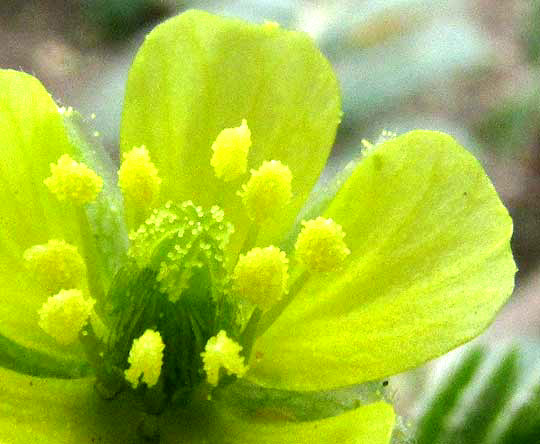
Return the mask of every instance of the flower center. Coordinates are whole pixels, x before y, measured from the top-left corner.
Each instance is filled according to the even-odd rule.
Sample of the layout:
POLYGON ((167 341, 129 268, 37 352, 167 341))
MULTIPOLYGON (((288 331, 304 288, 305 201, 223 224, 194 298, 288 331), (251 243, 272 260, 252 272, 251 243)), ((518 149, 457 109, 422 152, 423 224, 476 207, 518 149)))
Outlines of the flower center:
POLYGON ((156 209, 143 225, 131 235, 132 244, 128 254, 128 263, 117 273, 108 295, 110 307, 106 316, 106 323, 111 326, 107 344, 106 360, 109 365, 125 371, 127 363, 137 363, 128 372, 132 386, 137 387, 140 376, 143 382, 150 376, 135 368, 151 368, 155 377, 156 371, 155 348, 141 346, 147 341, 143 339, 149 330, 159 332, 165 348, 157 350, 163 355, 161 373, 163 392, 173 398, 184 397, 205 379, 201 355, 208 341, 224 329, 233 341, 239 341, 242 323, 238 305, 230 290, 230 281, 223 263, 226 245, 233 230, 232 225, 224 221, 223 212, 217 206, 206 211, 189 201, 179 205, 167 204, 161 209, 156 209), (145 363, 145 349, 150 363, 145 363))
MULTIPOLYGON (((39 312, 41 328, 60 343, 69 344, 78 338, 95 370, 98 390, 106 397, 112 397, 122 389, 131 389, 141 397, 148 413, 159 414, 169 402, 183 401, 187 403, 198 388, 208 392, 218 385, 229 383, 247 372, 250 352, 256 336, 264 331, 286 306, 310 274, 337 271, 350 253, 344 241, 345 234, 338 223, 321 217, 304 222, 296 243, 291 264, 303 266, 299 277, 289 289, 289 260, 285 252, 274 246, 256 246, 258 231, 263 224, 272 224, 283 208, 290 204, 293 195, 292 174, 288 166, 278 160, 264 161, 237 193, 252 224, 236 263, 225 265, 225 259, 236 255, 225 252, 234 229, 219 206, 204 209, 189 201, 178 203, 167 202, 162 208, 151 209, 158 200, 161 180, 146 147, 135 147, 125 155, 119 174, 119 183, 129 208, 136 210, 132 219, 143 222, 130 236, 130 246, 123 264, 116 272, 107 292, 101 285, 92 261, 91 231, 83 205, 90 204, 101 191, 103 180, 91 169, 65 155, 51 166, 51 176, 43 181, 53 194, 75 206, 83 230, 82 257, 76 248, 62 240, 51 240, 48 244, 31 247, 23 253, 28 269, 50 296, 39 312)), ((240 127, 223 129, 212 146, 211 164, 217 177, 227 183, 246 175, 251 133, 244 119, 240 127)))

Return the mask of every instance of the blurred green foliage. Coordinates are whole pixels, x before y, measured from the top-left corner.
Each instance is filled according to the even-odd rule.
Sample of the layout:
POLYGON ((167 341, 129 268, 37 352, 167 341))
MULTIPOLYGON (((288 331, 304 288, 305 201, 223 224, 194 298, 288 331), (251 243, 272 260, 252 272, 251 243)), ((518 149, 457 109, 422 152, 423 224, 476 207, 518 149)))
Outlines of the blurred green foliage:
POLYGON ((170 5, 162 0, 81 0, 84 12, 89 21, 99 28, 104 39, 109 40, 123 40, 149 22, 154 21, 166 15, 170 10, 170 5))
POLYGON ((519 94, 502 100, 478 122, 472 126, 473 132, 479 140, 488 145, 489 149, 501 155, 509 156, 523 150, 530 145, 534 137, 540 129, 540 88, 536 87, 523 91, 519 94))
POLYGON ((540 63, 540 0, 534 0, 530 2, 530 12, 525 22, 524 26, 523 39, 529 60, 533 63, 540 63))
POLYGON ((527 344, 523 343, 509 347, 493 347, 475 346, 467 352, 454 370, 447 375, 436 387, 434 394, 424 405, 423 412, 417 422, 413 441, 417 444, 508 444, 527 443, 534 444, 540 442, 540 350, 538 344, 527 344))

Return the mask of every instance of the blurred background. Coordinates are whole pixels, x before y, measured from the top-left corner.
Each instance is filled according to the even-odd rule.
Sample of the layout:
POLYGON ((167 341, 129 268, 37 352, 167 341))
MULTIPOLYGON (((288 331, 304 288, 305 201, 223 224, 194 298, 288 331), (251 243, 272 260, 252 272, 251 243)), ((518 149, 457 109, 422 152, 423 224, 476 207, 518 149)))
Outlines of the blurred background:
MULTIPOLYGON (((520 269, 515 294, 488 332, 475 343, 417 371, 392 379, 391 395, 405 419, 404 426, 420 424, 448 429, 445 437, 417 431, 416 442, 482 442, 488 434, 492 439, 513 416, 519 419, 524 406, 536 401, 540 408, 540 389, 537 398, 531 397, 540 382, 540 226, 540 0, 317 0, 248 0, 226 1, 128 0, 0 0, 0 67, 24 70, 37 76, 60 104, 75 107, 85 115, 96 115, 93 123, 108 147, 116 148, 125 81, 131 61, 145 34, 157 23, 190 7, 260 22, 271 19, 286 28, 305 31, 311 35, 334 66, 342 86, 344 117, 328 173, 358 154, 362 137, 375 142, 383 130, 401 133, 414 128, 438 129, 450 133, 481 160, 515 221, 513 250, 520 269), (490 395, 505 402, 476 405, 470 399, 490 399, 479 380, 499 389, 490 395), (432 415, 440 396, 453 408, 439 409, 438 426, 432 415), (472 410, 476 425, 464 420, 472 410), (511 387, 506 397, 501 395, 502 386, 511 387), (457 370, 460 382, 450 380, 457 370), (478 435, 467 434, 472 426, 478 435)), ((533 435, 522 435, 519 442, 540 442, 540 416, 536 422, 530 419, 533 435)))

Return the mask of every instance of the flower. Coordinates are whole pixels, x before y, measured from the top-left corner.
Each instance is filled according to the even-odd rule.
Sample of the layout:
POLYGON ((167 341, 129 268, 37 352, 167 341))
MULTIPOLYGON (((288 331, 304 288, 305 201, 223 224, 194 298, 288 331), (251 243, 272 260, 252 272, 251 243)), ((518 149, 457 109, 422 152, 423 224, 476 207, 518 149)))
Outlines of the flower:
POLYGON ((124 157, 118 186, 117 170, 101 148, 85 138, 76 112, 61 112, 36 78, 15 71, 0 71, 0 177, 4 197, 0 203, 0 442, 7 443, 137 442, 144 437, 166 443, 388 443, 395 415, 381 392, 381 379, 434 358, 481 333, 512 291, 515 268, 509 245, 513 225, 490 182, 475 159, 446 134, 419 130, 372 145, 317 195, 309 195, 326 162, 341 116, 337 83, 330 66, 307 36, 271 25, 256 26, 191 10, 162 24, 147 37, 132 66, 127 87, 120 142, 124 157), (47 331, 63 339, 59 344, 47 331))

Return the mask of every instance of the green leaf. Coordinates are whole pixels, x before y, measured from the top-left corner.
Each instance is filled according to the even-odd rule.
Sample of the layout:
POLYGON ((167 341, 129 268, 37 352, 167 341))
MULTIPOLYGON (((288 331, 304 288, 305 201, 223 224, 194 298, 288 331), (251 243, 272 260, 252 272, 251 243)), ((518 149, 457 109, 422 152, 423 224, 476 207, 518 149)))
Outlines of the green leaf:
POLYGON ((537 382, 530 390, 530 396, 515 412, 508 414, 511 415, 510 420, 506 427, 496 441, 496 444, 532 443, 540 442, 540 413, 537 408, 540 404, 540 383, 537 382))
POLYGON ((311 276, 272 326, 255 342, 250 378, 263 385, 296 390, 326 389, 377 379, 412 368, 446 352, 478 335, 490 322, 512 291, 516 269, 509 245, 512 229, 511 219, 478 162, 449 136, 437 132, 415 131, 382 144, 363 160, 335 197, 325 214, 343 226, 347 243, 352 252, 344 269, 331 274, 311 276))
POLYGON ((24 73, 8 70, 0 70, 0 184, 3 196, 0 202, 0 287, 2 291, 2 302, 0 306, 0 334, 28 348, 62 357, 81 356, 78 351, 71 348, 60 350, 54 341, 38 327, 38 311, 47 296, 34 282, 24 268, 22 257, 24 251, 33 245, 46 243, 50 238, 62 239, 77 246, 81 246, 81 237, 75 212, 69 205, 59 203, 43 184, 43 180, 50 175, 49 165, 65 153, 73 154, 73 149, 69 141, 57 106, 38 80, 24 73))
POLYGON ((162 200, 192 200, 202 206, 221 205, 236 229, 232 250, 238 250, 251 225, 237 192, 250 175, 229 183, 217 179, 210 165, 211 146, 221 129, 238 126, 245 117, 252 134, 252 145, 248 159, 248 168, 258 168, 264 160, 279 160, 288 165, 293 173, 293 202, 280 213, 279 221, 265 224, 259 237, 259 244, 278 241, 292 222, 322 170, 331 147, 340 116, 337 82, 329 64, 306 35, 213 16, 203 12, 189 11, 160 25, 148 35, 133 64, 128 81, 121 133, 122 151, 144 144, 148 148, 162 178, 162 200))
POLYGON ((162 442, 171 443, 185 442, 198 443, 218 442, 225 444, 281 444, 285 443, 304 444, 389 444, 394 422, 394 413, 391 406, 383 402, 376 402, 350 411, 340 415, 319 420, 302 422, 291 421, 287 415, 275 410, 261 410, 256 417, 237 416, 226 403, 219 403, 211 410, 208 402, 202 404, 198 410, 196 405, 184 411, 170 413, 163 419, 168 420, 162 430, 162 442))
POLYGON ((38 444, 59 444, 98 443, 107 444, 139 442, 136 429, 142 417, 133 402, 123 398, 112 401, 105 401, 100 398, 94 388, 92 379, 63 380, 55 379, 44 379, 26 376, 0 368, 0 442, 8 444, 26 444, 31 442, 38 444))

